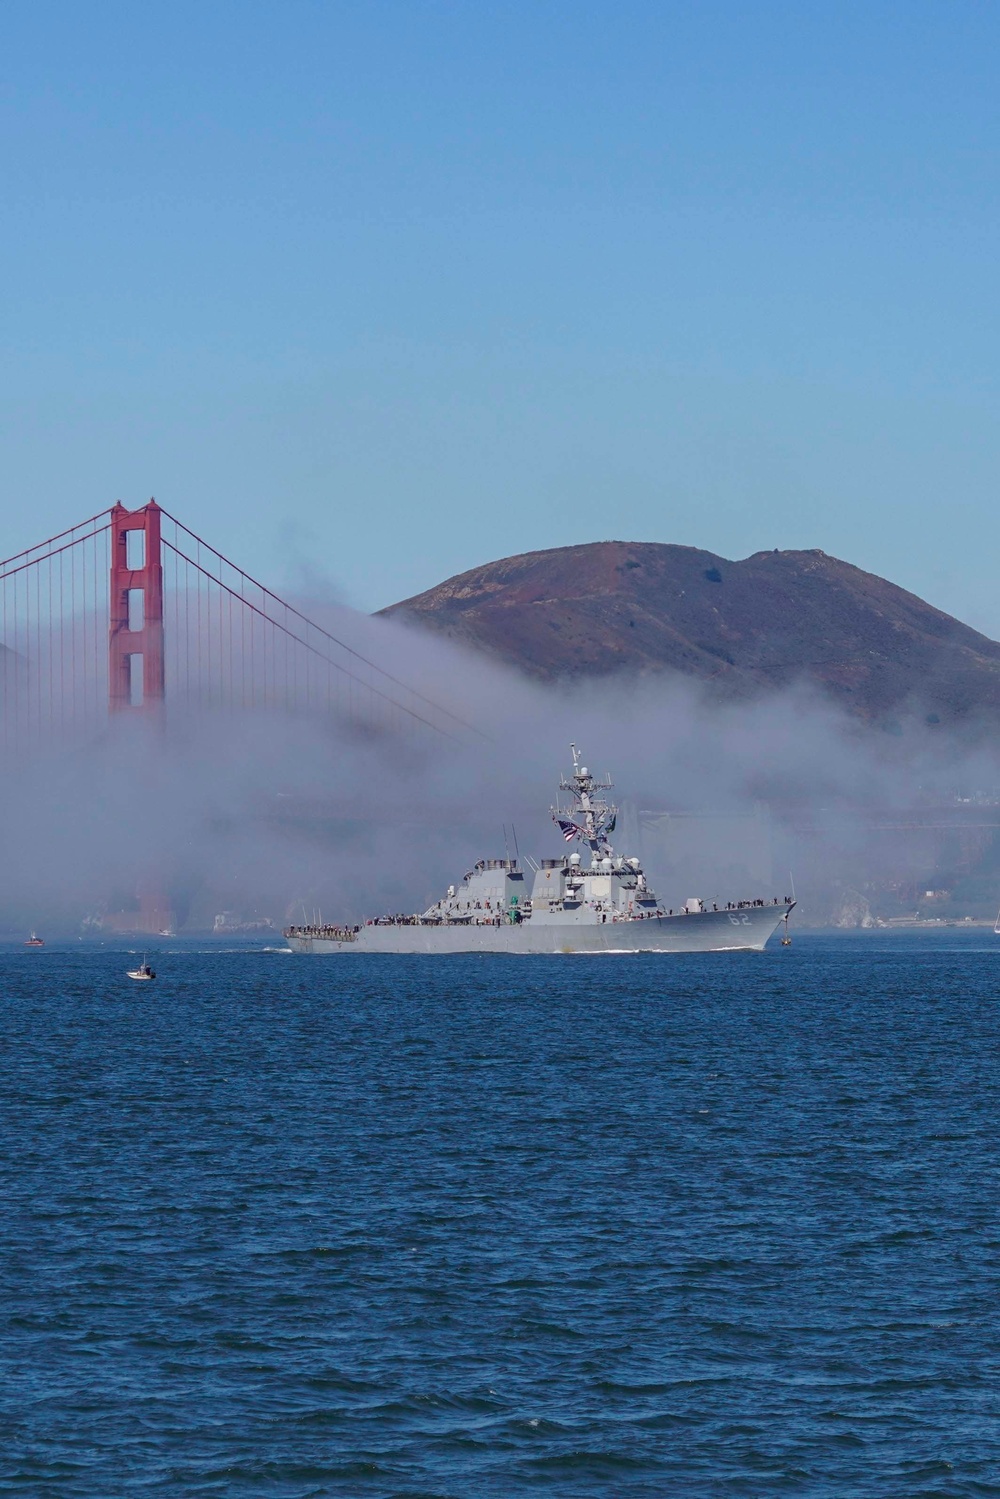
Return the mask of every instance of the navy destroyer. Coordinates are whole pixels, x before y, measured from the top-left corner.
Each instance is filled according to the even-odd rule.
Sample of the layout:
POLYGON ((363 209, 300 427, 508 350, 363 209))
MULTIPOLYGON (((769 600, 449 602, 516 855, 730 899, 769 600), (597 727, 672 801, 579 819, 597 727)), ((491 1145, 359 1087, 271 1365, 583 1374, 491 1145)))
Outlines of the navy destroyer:
POLYGON ((721 950, 761 950, 796 904, 791 897, 752 898, 709 907, 703 899, 691 896, 679 910, 665 909, 649 885, 638 858, 616 855, 610 842, 619 811, 605 796, 613 788, 610 776, 598 781, 587 769, 573 745, 573 772, 559 782, 569 804, 552 807, 552 816, 566 845, 579 845, 561 857, 528 862, 532 872, 530 885, 518 858, 483 859, 431 907, 419 914, 382 916, 357 925, 293 925, 283 933, 293 951, 301 954, 503 952, 507 953, 666 952, 705 952, 721 950))

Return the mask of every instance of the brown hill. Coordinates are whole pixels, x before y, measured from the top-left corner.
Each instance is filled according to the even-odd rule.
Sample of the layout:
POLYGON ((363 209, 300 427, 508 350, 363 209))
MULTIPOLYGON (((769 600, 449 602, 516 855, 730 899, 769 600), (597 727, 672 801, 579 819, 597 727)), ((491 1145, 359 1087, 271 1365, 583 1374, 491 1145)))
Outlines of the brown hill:
POLYGON ((1000 645, 897 586, 819 551, 766 551, 736 562, 688 546, 610 541, 523 554, 481 566, 380 612, 387 617, 405 618, 482 650, 540 679, 623 673, 680 672, 729 695, 748 696, 804 678, 821 685, 859 716, 882 720, 904 711, 919 711, 932 722, 975 714, 1000 715, 1000 645))

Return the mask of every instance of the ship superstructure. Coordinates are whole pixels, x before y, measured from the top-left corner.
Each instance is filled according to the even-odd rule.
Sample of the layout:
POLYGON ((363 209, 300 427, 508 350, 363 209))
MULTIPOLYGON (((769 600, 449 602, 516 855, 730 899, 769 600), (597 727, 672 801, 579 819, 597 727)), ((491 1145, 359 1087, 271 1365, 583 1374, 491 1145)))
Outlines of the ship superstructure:
POLYGON ((572 745, 573 771, 561 778, 559 790, 567 800, 552 807, 552 817, 566 845, 577 845, 561 857, 529 862, 533 876, 530 886, 518 858, 482 859, 423 913, 377 917, 357 926, 292 926, 284 933, 293 950, 301 953, 502 951, 532 953, 594 951, 707 951, 725 949, 760 949, 795 904, 790 897, 733 901, 708 909, 703 899, 690 896, 679 910, 665 910, 648 883, 639 858, 617 855, 609 839, 617 826, 618 809, 606 798, 613 785, 609 775, 598 781, 572 745))

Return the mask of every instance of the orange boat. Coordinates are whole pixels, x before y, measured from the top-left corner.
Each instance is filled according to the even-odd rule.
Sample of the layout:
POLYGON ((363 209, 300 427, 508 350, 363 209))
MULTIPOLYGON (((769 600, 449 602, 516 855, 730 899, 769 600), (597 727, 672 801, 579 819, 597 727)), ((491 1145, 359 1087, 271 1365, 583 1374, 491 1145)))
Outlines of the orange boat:
POLYGON ((44 940, 38 937, 33 930, 30 936, 23 944, 27 947, 35 947, 39 948, 45 945, 44 940))

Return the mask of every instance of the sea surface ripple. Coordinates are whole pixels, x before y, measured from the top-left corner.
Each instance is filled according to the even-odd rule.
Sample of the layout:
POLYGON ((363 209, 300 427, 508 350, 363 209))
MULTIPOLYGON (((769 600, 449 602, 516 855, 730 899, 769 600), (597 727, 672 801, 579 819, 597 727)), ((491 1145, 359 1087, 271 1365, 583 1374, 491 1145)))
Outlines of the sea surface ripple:
POLYGON ((1000 938, 936 935, 799 939, 762 955, 305 959, 262 950, 150 952, 161 977, 142 988, 125 979, 126 953, 102 948, 0 949, 0 1492, 67 1499, 121 1496, 418 1496, 422 1499, 514 1499, 518 1496, 954 1496, 1000 1494, 1000 1062, 998 1056, 1000 938))

